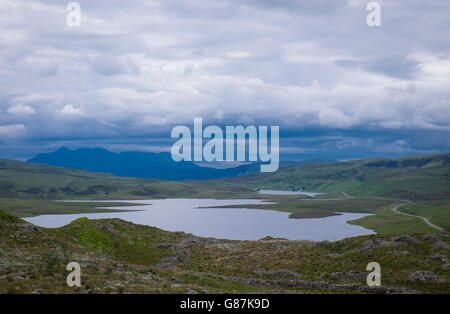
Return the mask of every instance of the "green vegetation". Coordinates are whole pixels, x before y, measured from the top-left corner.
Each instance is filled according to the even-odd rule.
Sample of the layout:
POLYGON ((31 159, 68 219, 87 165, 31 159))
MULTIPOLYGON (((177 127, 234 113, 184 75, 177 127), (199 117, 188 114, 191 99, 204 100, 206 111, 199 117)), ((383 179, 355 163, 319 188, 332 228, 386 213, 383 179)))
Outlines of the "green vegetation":
POLYGON ((0 208, 19 217, 28 217, 43 214, 67 214, 86 213, 103 212, 122 211, 109 208, 107 209, 99 208, 99 206, 135 206, 141 204, 133 203, 103 202, 101 203, 93 201, 94 202, 60 202, 49 200, 19 199, 0 198, 0 208))
POLYGON ((439 232, 420 219, 396 213, 391 209, 401 203, 406 203, 399 211, 424 217, 446 230, 450 230, 449 154, 441 155, 413 157, 394 160, 377 159, 330 163, 312 163, 281 169, 276 173, 255 175, 223 180, 176 182, 158 180, 116 177, 111 175, 0 159, 0 211, 0 252, 0 293, 220 293, 257 292, 278 293, 282 292, 327 293, 450 293, 450 233, 439 232), (292 241, 267 237, 258 241, 235 241, 196 237, 182 232, 168 232, 153 227, 137 225, 117 219, 88 220, 84 217, 58 229, 38 228, 17 218, 41 214, 78 213, 110 211, 96 207, 123 205, 115 202, 99 203, 95 200, 168 198, 167 197, 204 198, 264 198, 277 204, 250 205, 254 208, 291 212, 291 218, 310 218, 334 215, 338 212, 356 212, 374 214, 349 222, 375 230, 377 235, 355 237, 333 242, 292 241), (327 192, 315 198, 298 195, 261 195, 254 191, 259 188, 267 188, 296 190, 301 187, 311 191, 327 192), (82 288, 69 288, 66 284, 66 265, 74 260, 82 266, 82 288), (380 263, 382 270, 382 287, 371 289, 365 283, 367 264, 373 261, 380 263), (74 203, 55 202, 55 199, 89 199, 93 202, 74 203))
POLYGON ((100 212, 112 211, 96 207, 100 206, 131 205, 137 204, 100 203, 72 203, 56 202, 52 200, 109 200, 149 199, 174 197, 187 198, 225 198, 254 196, 253 191, 239 187, 215 187, 201 182, 197 183, 186 183, 160 180, 119 177, 104 173, 95 173, 73 169, 36 164, 17 161, 0 159, 0 209, 20 217, 25 217, 43 214, 62 214, 100 212))
POLYGON ((50 200, 61 199, 129 199, 184 197, 190 198, 199 197, 205 198, 214 195, 218 197, 225 197, 235 193, 239 194, 252 192, 249 189, 214 187, 209 185, 160 180, 119 177, 105 173, 96 173, 73 169, 36 164, 18 161, 0 159, 0 197, 14 199, 46 199, 50 200))
POLYGON ((380 234, 391 234, 414 233, 425 233, 427 232, 432 233, 437 231, 436 229, 429 226, 420 219, 403 215, 395 214, 390 207, 385 207, 374 212, 375 215, 367 216, 356 220, 350 221, 348 223, 362 226, 371 229, 380 234))
POLYGON ((302 199, 285 196, 280 197, 270 196, 270 200, 276 200, 280 205, 263 205, 256 208, 275 209, 293 212, 291 217, 296 218, 325 217, 337 211, 354 212, 369 212, 375 214, 352 222, 382 233, 407 232, 421 232, 436 231, 417 218, 400 215, 394 213, 389 209, 400 201, 407 200, 415 202, 402 207, 401 211, 424 217, 446 230, 450 230, 450 154, 439 155, 415 156, 392 160, 388 159, 375 159, 359 160, 331 163, 312 163, 283 168, 275 173, 254 175, 227 179, 217 182, 218 186, 236 185, 248 189, 273 189, 296 190, 302 188, 308 191, 325 192, 314 200, 308 201, 302 199))
POLYGON ((449 217, 450 213, 450 201, 446 200, 433 200, 431 201, 422 201, 406 205, 401 208, 401 211, 407 213, 420 216, 427 218, 430 222, 442 227, 446 230, 450 230, 450 221, 449 217))
MULTIPOLYGON (((375 210, 392 203, 392 200, 372 198, 351 199, 345 198, 337 200, 317 199, 313 199, 296 195, 267 195, 267 198, 275 204, 265 204, 251 205, 252 208, 259 209, 275 210, 291 212, 291 218, 312 218, 325 217, 333 215, 337 212, 372 213, 376 211, 375 210)), ((221 208, 229 208, 242 207, 242 205, 232 205, 228 206, 217 206, 221 208)), ((266 194, 262 197, 266 198, 266 194)))
POLYGON ((401 236, 377 235, 350 238, 335 242, 291 241, 267 237, 258 241, 237 241, 202 238, 179 232, 174 233, 147 226, 136 225, 117 219, 89 220, 85 218, 79 219, 64 227, 56 229, 38 228, 6 213, 0 212, 0 293, 209 293, 227 293, 250 292, 280 293, 284 292, 323 293, 450 293, 450 273, 448 261, 450 257, 449 233, 419 234, 401 236), (373 289, 366 286, 366 264, 376 260, 382 267, 382 287, 373 289), (66 283, 66 264, 77 261, 82 267, 81 288, 69 288, 66 283), (428 275, 422 282, 413 276, 418 271, 426 271, 428 275))
POLYGON ((55 199, 86 199, 95 200, 170 198, 178 197, 191 198, 264 198, 277 204, 252 205, 253 208, 278 210, 291 212, 291 218, 313 218, 330 216, 338 212, 350 212, 371 213, 376 214, 353 222, 381 233, 434 231, 419 219, 392 213, 389 209, 400 199, 413 200, 413 204, 402 207, 402 211, 427 218, 433 223, 450 231, 450 194, 449 190, 450 162, 450 154, 410 157, 395 160, 383 159, 375 159, 328 163, 307 163, 281 169, 275 173, 244 176, 221 180, 177 182, 147 179, 117 177, 112 175, 8 160, 0 160, 0 209, 20 217, 24 217, 42 214, 103 212, 112 210, 96 208, 100 206, 113 206, 117 204, 75 203, 54 202, 55 199), (260 188, 266 188, 296 190, 302 188, 311 191, 327 192, 314 199, 297 195, 262 195, 254 192, 260 188))
POLYGON ((225 179, 224 182, 235 184, 247 188, 266 188, 290 190, 297 190, 303 187, 308 191, 333 193, 337 195, 343 191, 355 197, 381 197, 398 199, 423 200, 448 199, 450 195, 450 187, 449 183, 450 173, 450 154, 442 154, 440 155, 418 156, 396 159, 371 159, 329 163, 306 164, 283 168, 274 173, 261 174, 225 179))

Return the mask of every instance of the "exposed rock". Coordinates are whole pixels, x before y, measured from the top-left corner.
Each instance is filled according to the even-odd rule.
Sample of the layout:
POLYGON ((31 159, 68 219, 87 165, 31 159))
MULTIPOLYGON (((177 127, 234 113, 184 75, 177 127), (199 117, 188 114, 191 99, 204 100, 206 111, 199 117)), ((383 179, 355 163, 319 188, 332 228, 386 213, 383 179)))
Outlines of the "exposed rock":
POLYGON ((6 273, 4 274, 12 272, 13 270, 11 267, 7 266, 0 266, 0 274, 2 273, 6 273))
POLYGON ((175 263, 185 262, 186 258, 183 256, 169 256, 161 258, 159 266, 164 265, 164 267, 167 267, 167 265, 175 265, 175 263))
POLYGON ((439 241, 439 240, 435 235, 431 234, 427 234, 423 236, 423 238, 429 241, 434 243, 435 242, 439 241))
POLYGON ((409 279, 413 281, 428 282, 437 282, 440 280, 439 279, 433 272, 429 271, 417 271, 409 274, 409 279))
POLYGON ((23 223, 19 225, 21 226, 20 227, 26 231, 24 232, 41 232, 41 230, 36 226, 30 223, 23 223))
POLYGON ((161 249, 166 249, 174 247, 174 244, 172 243, 160 243, 156 246, 161 249))
POLYGON ((445 264, 441 267, 445 270, 450 270, 450 264, 445 264))
POLYGON ((364 242, 359 251, 364 252, 372 251, 374 249, 382 247, 391 246, 398 244, 395 242, 390 242, 382 240, 368 240, 364 242))
POLYGON ((384 294, 393 293, 405 293, 409 292, 414 293, 415 291, 403 288, 391 287, 386 287, 382 286, 378 287, 371 287, 354 283, 339 284, 329 283, 321 281, 319 282, 307 280, 270 280, 254 278, 247 278, 233 277, 232 280, 238 282, 239 282, 251 285, 261 286, 282 287, 295 287, 315 289, 319 289, 342 290, 363 292, 372 293, 384 294))
POLYGON ((274 275, 282 277, 298 277, 299 275, 299 274, 293 271, 284 269, 279 269, 281 270, 266 271, 260 270, 256 270, 254 273, 262 275, 274 275))
POLYGON ((318 248, 323 247, 329 244, 331 242, 324 240, 326 241, 320 241, 313 244, 314 249, 315 248, 318 248))
POLYGON ((365 277, 366 275, 365 273, 357 270, 349 270, 351 271, 343 272, 335 272, 331 273, 330 277, 334 279, 340 280, 343 279, 360 279, 365 277))
POLYGON ((184 257, 187 256, 191 255, 190 254, 190 252, 188 250, 182 249, 176 252, 183 258, 183 262, 184 261, 184 257))
POLYGON ((389 254, 395 256, 404 256, 409 254, 409 252, 407 251, 403 251, 393 250, 395 251, 390 251, 389 254))
POLYGON ((412 237, 408 235, 401 235, 403 236, 399 236, 392 239, 395 242, 402 243, 413 244, 417 244, 418 242, 417 240, 412 237))
POLYGON ((433 254, 429 257, 432 259, 437 260, 442 262, 446 262, 447 261, 447 257, 443 255, 439 254, 433 254))
POLYGON ((450 251, 450 244, 449 244, 446 242, 439 240, 435 242, 434 243, 434 247, 445 251, 450 251))
POLYGON ((159 262, 161 263, 157 264, 158 267, 165 268, 176 268, 178 267, 174 264, 176 263, 170 262, 159 262))
POLYGON ((179 243, 179 246, 184 247, 189 247, 202 243, 201 239, 192 237, 193 238, 188 238, 184 240, 179 243))

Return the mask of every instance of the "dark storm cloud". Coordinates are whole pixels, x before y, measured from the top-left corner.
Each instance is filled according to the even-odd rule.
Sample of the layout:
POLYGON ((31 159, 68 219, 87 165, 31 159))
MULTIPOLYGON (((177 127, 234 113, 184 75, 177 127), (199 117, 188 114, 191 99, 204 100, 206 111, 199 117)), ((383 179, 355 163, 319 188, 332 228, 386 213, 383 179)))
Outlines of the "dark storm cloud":
MULTIPOLYGON (((113 145, 114 140, 123 149, 128 141, 143 150, 132 138, 168 138, 172 125, 192 123, 193 117, 202 117, 206 123, 279 125, 283 132, 285 153, 296 157, 329 152, 340 157, 388 152, 407 153, 449 150, 448 133, 450 129, 450 47, 448 35, 450 2, 446 1, 380 1, 382 9, 382 27, 373 29, 366 25, 366 0, 337 1, 201 0, 79 1, 82 11, 82 27, 69 29, 66 24, 66 2, 54 0, 1 0, 0 5, 0 143, 3 155, 12 156, 19 150, 34 152, 43 140, 48 148, 65 141, 88 146, 91 139, 96 145, 113 145)), ((161 149, 162 143, 146 143, 153 149, 161 149)))

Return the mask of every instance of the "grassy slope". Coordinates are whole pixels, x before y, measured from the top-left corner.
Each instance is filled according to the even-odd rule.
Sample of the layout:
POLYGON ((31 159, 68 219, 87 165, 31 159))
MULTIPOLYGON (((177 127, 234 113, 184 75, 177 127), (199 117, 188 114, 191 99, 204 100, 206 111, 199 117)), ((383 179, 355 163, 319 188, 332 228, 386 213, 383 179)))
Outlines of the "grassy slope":
POLYGON ((27 217, 45 214, 66 214, 89 213, 120 211, 120 210, 99 208, 99 206, 135 206, 140 204, 132 203, 105 202, 99 203, 94 201, 92 202, 75 203, 65 202, 56 202, 52 200, 19 199, 4 198, 0 198, 0 209, 13 214, 17 217, 27 217))
POLYGON ((213 187, 209 185, 198 183, 188 183, 160 180, 119 177, 110 174, 102 173, 94 173, 80 170, 29 163, 18 161, 0 159, 0 209, 14 214, 21 217, 31 216, 39 214, 64 213, 97 212, 106 211, 94 208, 99 204, 73 204, 57 203, 50 201, 57 199, 89 199, 93 200, 104 199, 140 199, 176 197, 189 198, 225 198, 236 195, 236 197, 253 194, 251 190, 243 189, 239 187, 213 187))
POLYGON ((399 215, 392 212, 389 206, 374 211, 374 215, 368 216, 348 222, 348 223, 363 226, 380 234, 393 234, 412 233, 424 233, 428 232, 430 233, 437 232, 436 229, 429 226, 420 219, 403 215, 399 215))
POLYGON ((0 208, 21 217, 47 213, 69 213, 103 211, 95 208, 95 204, 71 204, 55 203, 48 200, 55 199, 132 199, 173 197, 202 198, 244 198, 263 197, 275 201, 276 205, 253 206, 257 208, 281 210, 291 212, 293 218, 323 217, 333 215, 336 211, 359 212, 368 212, 377 214, 354 222, 379 232, 421 232, 430 230, 421 220, 390 213, 389 208, 398 198, 415 200, 414 204, 403 207, 402 210, 426 217, 432 222, 450 231, 450 179, 450 154, 411 157, 394 160, 376 159, 329 163, 306 164, 284 168, 272 174, 262 174, 223 180, 184 182, 118 177, 109 174, 97 173, 0 159, 0 208), (280 196, 265 196, 254 194, 253 189, 260 188, 297 189, 302 187, 307 190, 327 192, 320 201, 299 200, 300 197, 280 196), (341 191, 357 197, 353 199, 346 199, 341 191), (325 198, 342 198, 339 200, 325 200, 325 198))
POLYGON ((232 193, 249 192, 245 189, 228 187, 224 188, 198 183, 187 183, 172 181, 149 179, 118 177, 110 174, 90 172, 74 169, 50 166, 10 160, 0 159, 0 197, 26 199, 122 199, 180 197, 195 197, 228 196, 232 193))
MULTIPOLYGON (((328 193, 318 198, 342 198, 342 192, 346 192, 357 199, 330 201, 314 201, 292 202, 286 197, 280 200, 280 208, 293 212, 297 218, 326 216, 327 212, 342 211, 372 212, 376 215, 360 219, 352 222, 382 233, 434 231, 419 219, 395 214, 388 209, 399 199, 407 199, 415 202, 404 207, 400 210, 428 218, 431 222, 450 231, 450 154, 415 156, 392 160, 388 159, 374 159, 350 161, 327 164, 308 164, 284 168, 272 174, 262 174, 228 179, 220 182, 224 186, 231 184, 253 189, 266 188, 296 190, 302 188, 309 191, 322 192, 328 193)), ((271 208, 268 204, 261 208, 271 208)))
POLYGON ((421 216, 426 218, 430 220, 430 222, 442 227, 447 230, 450 230, 450 221, 449 217, 450 213, 450 201, 446 200, 435 200, 431 201, 423 201, 412 204, 408 204, 399 209, 403 212, 421 216))
POLYGON ((353 196, 360 197, 372 196, 398 198, 413 200, 441 199, 450 197, 450 154, 433 155, 408 157, 394 160, 386 159, 373 159, 349 161, 327 164, 308 164, 283 168, 274 173, 232 178, 224 181, 246 187, 255 188, 268 188, 296 190, 302 188, 309 191, 336 193, 343 191, 353 196))
POLYGON ((394 237, 377 235, 351 238, 331 243, 286 240, 234 241, 199 238, 183 233, 174 233, 147 226, 136 225, 117 219, 90 220, 82 218, 62 228, 54 229, 37 228, 10 215, 0 212, 0 293, 99 293, 122 292, 145 293, 179 293, 184 292, 213 293, 260 292, 278 293, 283 292, 316 292, 335 293, 374 292, 365 285, 366 265, 375 260, 382 266, 382 285, 389 287, 402 287, 396 292, 429 292, 450 293, 450 271, 443 268, 446 259, 450 259, 450 252, 441 245, 450 241, 449 235, 444 233, 430 237, 414 234, 413 243, 394 241, 394 237), (69 288, 66 284, 66 265, 73 261, 80 263, 82 270, 82 288, 69 288), (429 270, 438 276, 439 282, 417 282, 409 279, 409 274, 418 270, 429 270), (351 270, 359 271, 361 275, 354 278, 336 276, 335 272, 347 272, 351 270))

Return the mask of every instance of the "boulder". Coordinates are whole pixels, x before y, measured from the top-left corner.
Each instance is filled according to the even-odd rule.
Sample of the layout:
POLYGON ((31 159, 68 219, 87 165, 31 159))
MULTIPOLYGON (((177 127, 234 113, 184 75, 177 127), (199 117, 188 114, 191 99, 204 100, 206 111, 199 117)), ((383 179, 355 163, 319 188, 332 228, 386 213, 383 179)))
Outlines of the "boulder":
POLYGON ((433 272, 429 271, 416 271, 409 274, 409 279, 413 281, 428 282, 437 282, 440 280, 439 279, 433 272))
POLYGON ((403 236, 399 236, 392 239, 395 242, 399 243, 416 244, 419 242, 411 236, 407 235, 401 235, 403 236))

